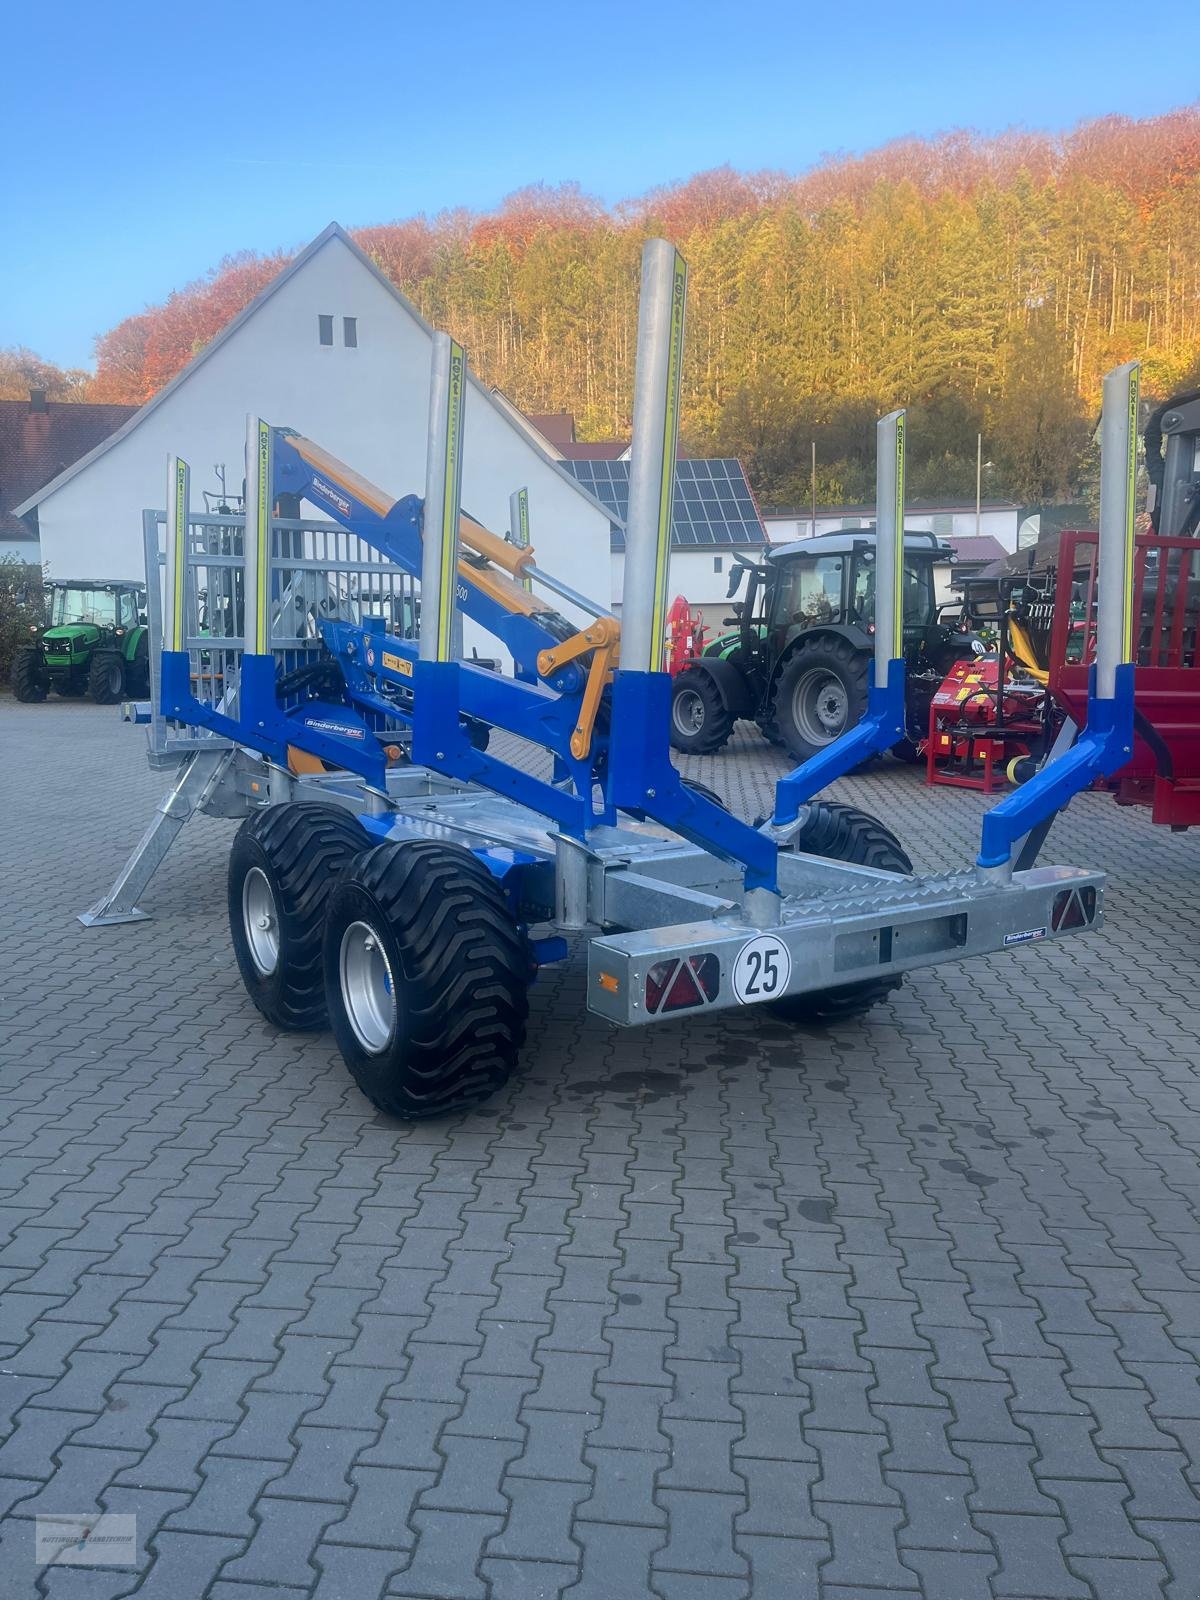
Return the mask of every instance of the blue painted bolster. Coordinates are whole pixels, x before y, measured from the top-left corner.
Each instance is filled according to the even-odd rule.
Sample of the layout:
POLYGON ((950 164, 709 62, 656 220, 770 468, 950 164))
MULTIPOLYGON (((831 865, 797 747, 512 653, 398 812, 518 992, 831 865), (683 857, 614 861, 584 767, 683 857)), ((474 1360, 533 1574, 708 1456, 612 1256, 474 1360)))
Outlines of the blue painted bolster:
POLYGON ((1117 668, 1114 698, 1098 699, 1094 693, 1095 675, 1092 669, 1086 730, 1072 749, 1042 769, 1032 779, 992 808, 983 818, 978 866, 988 868, 1003 866, 1010 860, 1013 846, 1030 831, 1066 805, 1074 795, 1088 788, 1097 777, 1112 775, 1129 762, 1133 751, 1134 665, 1128 663, 1117 668))
POLYGON ((414 664, 412 684, 414 697, 412 732, 412 760, 463 782, 479 783, 557 821, 567 831, 581 838, 589 816, 583 800, 473 747, 460 724, 461 688, 459 662, 418 661, 414 664))
POLYGON ((608 801, 616 807, 639 810, 699 846, 746 867, 746 887, 777 888, 777 846, 763 834, 683 786, 669 756, 668 733, 672 682, 668 674, 619 671, 614 677, 609 756, 606 784, 608 801))
POLYGON ((161 659, 161 705, 163 716, 203 727, 263 754, 281 765, 286 764, 288 745, 294 743, 323 760, 355 772, 374 785, 383 787, 387 765, 379 742, 368 734, 361 740, 319 732, 288 720, 280 711, 275 697, 276 663, 274 656, 243 654, 240 668, 236 719, 196 700, 191 690, 189 655, 185 652, 162 651, 161 659))
POLYGON ((905 663, 895 658, 889 664, 887 687, 875 687, 873 664, 866 715, 854 727, 777 782, 774 820, 775 825, 787 825, 796 820, 800 806, 869 757, 886 752, 906 735, 905 663))

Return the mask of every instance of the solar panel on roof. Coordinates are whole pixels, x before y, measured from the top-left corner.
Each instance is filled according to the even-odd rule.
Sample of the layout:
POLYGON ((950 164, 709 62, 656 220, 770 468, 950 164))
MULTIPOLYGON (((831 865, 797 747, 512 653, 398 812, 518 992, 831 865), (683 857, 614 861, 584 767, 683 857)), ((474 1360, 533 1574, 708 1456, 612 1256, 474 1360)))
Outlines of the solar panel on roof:
MULTIPOLYGON (((671 544, 676 548, 719 545, 765 543, 765 534, 739 461, 733 459, 689 459, 677 461, 671 544)), ((629 460, 566 460, 561 464, 611 512, 623 522, 628 514, 629 460)), ((612 547, 624 548, 624 531, 613 525, 612 547)))

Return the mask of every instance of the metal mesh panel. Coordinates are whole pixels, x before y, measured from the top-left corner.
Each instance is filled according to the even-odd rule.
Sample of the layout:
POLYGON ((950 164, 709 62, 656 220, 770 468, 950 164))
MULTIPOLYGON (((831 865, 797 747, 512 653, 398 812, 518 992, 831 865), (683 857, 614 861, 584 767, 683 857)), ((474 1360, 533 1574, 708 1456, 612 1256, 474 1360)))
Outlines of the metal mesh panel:
MULTIPOLYGON (((360 621, 369 616, 383 619, 386 631, 401 638, 416 638, 419 626, 418 586, 413 578, 389 561, 363 539, 329 523, 272 518, 269 534, 270 645, 284 671, 318 659, 324 650, 319 627, 320 620, 360 621)), ((245 618, 244 519, 236 515, 193 515, 188 526, 184 583, 185 638, 193 696, 202 704, 236 717, 245 618)), ((159 664, 163 641, 165 566, 163 513, 146 512, 144 519, 152 667, 151 748, 162 755, 225 742, 205 727, 167 724, 158 707, 159 664)))

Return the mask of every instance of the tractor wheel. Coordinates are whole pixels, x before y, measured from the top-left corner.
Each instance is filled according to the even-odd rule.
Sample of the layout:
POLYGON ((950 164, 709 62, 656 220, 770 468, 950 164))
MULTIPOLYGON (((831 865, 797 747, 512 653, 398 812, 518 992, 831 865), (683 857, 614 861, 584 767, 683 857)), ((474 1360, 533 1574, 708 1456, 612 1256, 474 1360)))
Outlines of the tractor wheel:
POLYGON ((22 703, 34 703, 44 701, 47 695, 48 677, 42 664, 40 651, 27 647, 17 651, 13 660, 10 677, 10 684, 16 699, 22 703))
POLYGON ((349 812, 331 805, 297 803, 265 808, 246 819, 234 839, 228 870, 228 911, 235 956, 248 995, 266 1019, 283 1030, 317 1030, 328 1024, 320 958, 325 909, 338 875, 353 856, 370 848, 370 836, 349 812))
POLYGON ((324 974, 329 1016, 341 1054, 364 1095, 383 1112, 409 1121, 443 1115, 471 1106, 500 1088, 514 1069, 525 1036, 533 962, 529 946, 492 874, 468 850, 433 840, 382 844, 353 862, 333 892, 327 912, 324 941, 324 974))
POLYGON ((95 703, 101 705, 111 705, 120 701, 124 692, 125 678, 124 660, 116 651, 95 651, 92 655, 88 671, 88 694, 95 703))
POLYGON ((128 664, 126 670, 127 687, 130 695, 141 698, 148 697, 150 690, 149 642, 148 630, 143 629, 138 638, 132 659, 128 664))
POLYGON ((735 719, 729 710, 713 678, 703 669, 689 668, 677 675, 672 684, 670 743, 676 749, 687 754, 710 754, 726 745, 733 730, 735 719))
POLYGON ((777 677, 771 708, 771 721, 792 757, 804 761, 822 750, 859 721, 867 708, 869 656, 842 638, 826 636, 800 642, 777 677))
MULTIPOLYGON (((912 862, 896 836, 879 820, 856 808, 840 803, 822 801, 811 804, 807 821, 791 845, 796 850, 834 860, 912 875, 912 862)), ((784 1019, 797 1022, 832 1021, 861 1014, 896 991, 903 983, 903 975, 893 975, 849 984, 833 989, 792 996, 770 1004, 770 1010, 784 1019)))
POLYGON ((904 738, 891 747, 891 754, 898 760, 905 764, 914 765, 925 763, 926 758, 925 753, 916 742, 908 738, 904 738))

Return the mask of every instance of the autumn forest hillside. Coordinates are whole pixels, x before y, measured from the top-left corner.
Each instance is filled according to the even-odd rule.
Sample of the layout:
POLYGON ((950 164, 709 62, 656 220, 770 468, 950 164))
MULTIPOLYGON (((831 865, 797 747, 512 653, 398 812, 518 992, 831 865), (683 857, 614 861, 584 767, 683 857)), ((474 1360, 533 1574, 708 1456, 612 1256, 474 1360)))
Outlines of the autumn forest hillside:
MULTIPOLYGON (((811 441, 818 445, 818 490, 823 501, 852 500, 870 493, 874 417, 897 403, 912 407, 910 484, 918 496, 974 494, 976 431, 984 432, 988 492, 1034 503, 1077 492, 1102 374, 1122 359, 1142 358, 1146 391, 1162 396, 1200 376, 1200 106, 1141 122, 1109 117, 1056 136, 1016 132, 989 139, 968 133, 899 141, 859 158, 831 158, 799 177, 717 170, 609 209, 572 186, 522 190, 489 215, 456 212, 353 229, 357 241, 430 320, 463 340, 477 372, 531 412, 573 411, 585 439, 627 435, 631 405, 639 251, 644 236, 663 232, 682 248, 691 272, 684 430, 693 450, 742 456, 765 503, 805 502, 809 494, 811 441)), ((141 403, 171 378, 289 259, 240 255, 98 338, 95 376, 41 369, 41 382, 59 395, 141 403)), ((0 393, 23 393, 35 360, 26 351, 0 357, 0 393)))

